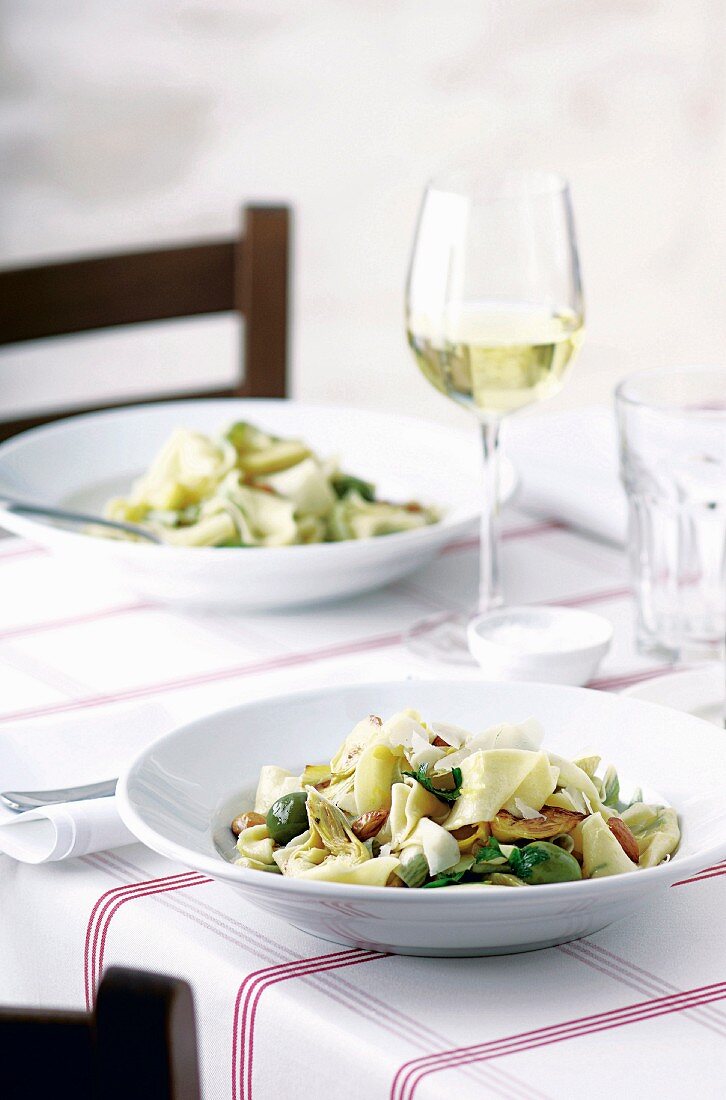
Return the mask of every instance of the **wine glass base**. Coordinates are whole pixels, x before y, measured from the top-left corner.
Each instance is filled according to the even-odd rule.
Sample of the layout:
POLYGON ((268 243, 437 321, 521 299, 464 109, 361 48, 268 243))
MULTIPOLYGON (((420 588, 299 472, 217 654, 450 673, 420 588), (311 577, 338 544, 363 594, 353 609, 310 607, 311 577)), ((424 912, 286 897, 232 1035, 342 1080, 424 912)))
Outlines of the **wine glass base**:
POLYGON ((427 617, 416 622, 406 633, 405 644, 410 653, 429 662, 440 663, 468 670, 473 670, 481 668, 469 652, 467 632, 468 625, 478 612, 469 613, 447 612, 427 617))

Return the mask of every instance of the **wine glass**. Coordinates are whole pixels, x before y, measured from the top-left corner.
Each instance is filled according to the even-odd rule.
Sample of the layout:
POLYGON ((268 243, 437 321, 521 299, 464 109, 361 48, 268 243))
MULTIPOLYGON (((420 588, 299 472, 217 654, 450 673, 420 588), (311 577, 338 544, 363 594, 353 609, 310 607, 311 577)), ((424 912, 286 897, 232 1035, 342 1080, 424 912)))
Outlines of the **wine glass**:
MULTIPOLYGON (((484 487, 481 521, 479 599, 471 614, 492 610, 503 603, 498 554, 498 453, 501 418, 558 392, 583 336, 584 308, 573 215, 568 182, 557 174, 542 171, 455 171, 433 180, 426 189, 419 215, 406 289, 407 338, 421 372, 435 388, 470 411, 479 419, 483 447, 484 487)), ((441 616, 417 624, 409 634, 409 646, 420 654, 454 663, 472 663, 466 643, 466 627, 471 616, 441 616)))

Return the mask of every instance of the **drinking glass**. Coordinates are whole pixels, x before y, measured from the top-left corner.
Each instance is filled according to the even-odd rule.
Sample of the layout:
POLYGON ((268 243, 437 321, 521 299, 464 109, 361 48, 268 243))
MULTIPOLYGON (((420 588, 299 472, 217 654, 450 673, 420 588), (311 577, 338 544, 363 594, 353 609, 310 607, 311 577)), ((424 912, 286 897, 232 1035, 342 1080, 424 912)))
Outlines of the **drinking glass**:
POLYGON ((691 367, 641 371, 627 378, 616 390, 616 409, 619 429, 621 474, 629 502, 629 553, 637 606, 637 641, 640 651, 673 660, 717 659, 722 652, 726 626, 726 367, 691 367))
MULTIPOLYGON (((493 609, 502 603, 498 545, 498 448, 502 418, 558 392, 581 341, 584 321, 583 299, 571 199, 566 179, 544 171, 457 171, 433 180, 426 189, 418 220, 406 291, 406 318, 408 341, 422 374, 436 389, 471 412, 479 421, 483 455, 483 485, 478 606, 471 613, 493 609)), ((455 663, 471 663, 466 644, 467 615, 429 620, 413 628, 409 642, 420 653, 455 663)))

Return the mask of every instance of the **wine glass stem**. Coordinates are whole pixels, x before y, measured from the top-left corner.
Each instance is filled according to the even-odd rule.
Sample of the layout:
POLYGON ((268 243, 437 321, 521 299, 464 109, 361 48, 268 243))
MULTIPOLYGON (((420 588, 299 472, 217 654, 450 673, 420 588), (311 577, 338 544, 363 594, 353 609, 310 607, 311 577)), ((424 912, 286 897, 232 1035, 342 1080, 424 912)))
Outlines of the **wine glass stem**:
POLYGON ((500 606, 503 602, 501 587, 499 559, 499 472, 498 468, 499 452, 500 422, 499 418, 484 418, 481 423, 484 476, 484 494, 481 513, 478 608, 481 613, 500 606))

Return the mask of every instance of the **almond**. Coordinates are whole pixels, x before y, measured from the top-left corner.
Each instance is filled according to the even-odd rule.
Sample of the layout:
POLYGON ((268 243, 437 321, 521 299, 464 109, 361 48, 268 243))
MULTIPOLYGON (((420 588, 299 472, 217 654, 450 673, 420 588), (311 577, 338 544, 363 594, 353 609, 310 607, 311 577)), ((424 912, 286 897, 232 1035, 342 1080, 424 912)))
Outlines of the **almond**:
POLYGON ((607 822, 608 826, 627 856, 636 864, 639 862, 639 850, 637 841, 634 835, 625 822, 620 818, 612 816, 607 822))
POLYGON ((351 828, 356 837, 363 841, 370 839, 378 833, 387 819, 388 815, 388 811, 383 809, 370 811, 362 815, 352 823, 351 828))
POLYGON ((434 747, 444 747, 446 748, 451 747, 444 739, 437 735, 431 743, 434 747))
POLYGON ((265 824, 265 817, 253 811, 250 811, 239 815, 231 822, 231 829, 234 835, 237 836, 246 829, 254 825, 260 825, 265 824))

